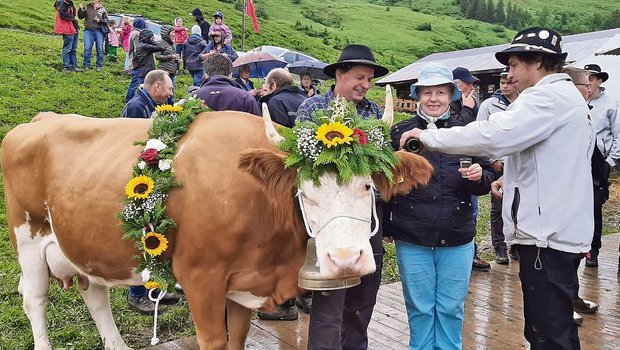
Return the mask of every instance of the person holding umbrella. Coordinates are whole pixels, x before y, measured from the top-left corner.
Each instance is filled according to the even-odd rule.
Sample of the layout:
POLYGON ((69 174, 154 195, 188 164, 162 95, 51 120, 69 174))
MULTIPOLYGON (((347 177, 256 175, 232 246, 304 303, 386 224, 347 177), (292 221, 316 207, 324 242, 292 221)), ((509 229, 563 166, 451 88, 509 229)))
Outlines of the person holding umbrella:
POLYGON ((321 93, 318 88, 314 85, 310 73, 304 73, 300 76, 301 78, 301 83, 299 87, 299 93, 303 96, 307 98, 317 95, 321 93))

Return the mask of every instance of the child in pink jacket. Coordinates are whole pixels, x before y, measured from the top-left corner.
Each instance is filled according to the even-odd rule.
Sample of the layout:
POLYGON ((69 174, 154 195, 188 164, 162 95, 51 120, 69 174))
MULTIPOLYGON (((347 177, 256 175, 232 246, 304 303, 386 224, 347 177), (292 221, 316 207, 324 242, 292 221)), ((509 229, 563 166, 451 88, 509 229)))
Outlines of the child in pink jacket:
POLYGON ((213 24, 211 24, 210 31, 220 31, 222 34, 222 40, 224 44, 229 45, 232 41, 233 37, 231 31, 228 26, 223 23, 223 19, 224 15, 222 11, 219 10, 214 13, 213 17, 214 19, 213 24))
POLYGON ((108 39, 108 60, 111 62, 117 62, 117 49, 120 44, 120 40, 119 35, 117 31, 116 22, 114 19, 110 19, 108 23, 109 28, 108 39))

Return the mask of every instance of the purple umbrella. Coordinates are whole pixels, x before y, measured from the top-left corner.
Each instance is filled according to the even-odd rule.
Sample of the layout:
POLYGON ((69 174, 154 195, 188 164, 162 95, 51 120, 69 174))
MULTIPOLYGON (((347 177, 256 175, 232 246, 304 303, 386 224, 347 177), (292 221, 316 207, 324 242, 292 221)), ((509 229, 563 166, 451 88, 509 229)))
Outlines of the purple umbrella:
POLYGON ((270 71, 275 68, 281 68, 285 67, 287 63, 284 61, 279 60, 272 55, 266 52, 250 52, 233 61, 233 68, 234 66, 233 74, 238 77, 239 67, 246 65, 250 65, 250 78, 265 78, 270 71))

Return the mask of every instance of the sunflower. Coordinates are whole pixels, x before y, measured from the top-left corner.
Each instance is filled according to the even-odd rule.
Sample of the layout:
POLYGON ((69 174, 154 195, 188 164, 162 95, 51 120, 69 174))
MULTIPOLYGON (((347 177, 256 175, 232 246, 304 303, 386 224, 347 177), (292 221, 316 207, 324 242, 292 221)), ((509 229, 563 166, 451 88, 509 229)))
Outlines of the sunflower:
POLYGON ((149 289, 154 289, 159 288, 159 284, 157 282, 153 281, 149 281, 144 284, 144 286, 145 288, 151 290, 149 289))
POLYGON ((165 236, 159 233, 154 232, 150 232, 141 238, 142 243, 144 251, 152 256, 158 256, 167 249, 168 245, 168 241, 165 236))
POLYGON ((150 177, 143 175, 133 178, 127 183, 126 187, 125 192, 128 198, 142 199, 146 199, 153 190, 154 188, 154 181, 150 177))
POLYGON ((354 139, 350 136, 354 133, 350 128, 343 124, 339 122, 332 122, 328 124, 322 124, 318 129, 316 134, 316 138, 324 143, 329 148, 345 143, 349 144, 354 139))
POLYGON ((155 108, 157 112, 179 112, 183 111, 183 107, 179 105, 171 105, 167 104, 167 105, 156 106, 155 108))

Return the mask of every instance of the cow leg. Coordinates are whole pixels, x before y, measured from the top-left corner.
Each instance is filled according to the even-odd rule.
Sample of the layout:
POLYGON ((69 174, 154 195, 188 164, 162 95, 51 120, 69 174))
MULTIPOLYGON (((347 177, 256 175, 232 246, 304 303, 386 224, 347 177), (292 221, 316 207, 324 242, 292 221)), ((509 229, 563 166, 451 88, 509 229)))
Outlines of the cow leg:
POLYGON ((131 349, 124 342, 113 319, 110 305, 109 294, 109 288, 105 286, 92 282, 88 285, 84 286, 81 279, 78 283, 78 290, 82 296, 95 322, 101 338, 104 344, 105 350, 127 350, 131 349), (88 288, 85 291, 84 287, 88 288))
POLYGON ((228 335, 228 350, 241 350, 245 349, 245 343, 251 324, 252 310, 245 307, 227 298, 226 307, 226 315, 228 335))
POLYGON ((215 278, 207 274, 199 277, 199 282, 195 283, 186 283, 182 281, 186 280, 181 278, 179 280, 184 289, 184 291, 191 309, 198 343, 201 350, 226 350, 227 339, 225 325, 225 305, 226 301, 223 285, 212 281, 224 281, 223 277, 215 278))
POLYGON ((18 254, 18 259, 22 272, 17 290, 23 295, 23 308, 31 324, 33 335, 35 350, 51 350, 51 345, 47 334, 45 313, 48 299, 49 285, 49 274, 47 266, 40 252, 42 237, 39 231, 36 235, 32 235, 29 215, 26 215, 26 222, 21 225, 14 228, 18 254))

